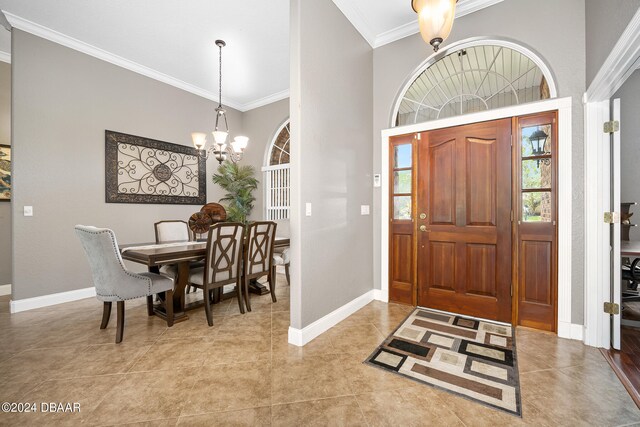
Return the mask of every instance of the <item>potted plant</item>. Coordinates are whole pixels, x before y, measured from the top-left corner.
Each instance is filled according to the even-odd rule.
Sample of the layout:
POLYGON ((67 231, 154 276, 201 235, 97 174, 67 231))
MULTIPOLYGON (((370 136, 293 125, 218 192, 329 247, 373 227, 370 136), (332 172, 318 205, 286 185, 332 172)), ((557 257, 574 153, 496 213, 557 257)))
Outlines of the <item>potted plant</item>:
POLYGON ((254 166, 242 165, 226 160, 218 168, 217 173, 213 175, 213 182, 223 188, 226 192, 225 196, 219 202, 228 202, 227 211, 227 221, 247 223, 247 219, 251 212, 254 206, 255 197, 253 195, 253 191, 257 189, 258 181, 254 176, 255 172, 254 166))

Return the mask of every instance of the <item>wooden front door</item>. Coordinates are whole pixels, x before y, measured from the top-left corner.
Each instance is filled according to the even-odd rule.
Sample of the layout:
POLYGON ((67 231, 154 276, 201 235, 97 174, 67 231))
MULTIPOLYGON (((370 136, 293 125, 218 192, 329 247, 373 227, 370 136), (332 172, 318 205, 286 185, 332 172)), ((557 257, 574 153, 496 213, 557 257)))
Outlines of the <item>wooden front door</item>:
POLYGON ((424 132, 418 141, 417 212, 417 263, 418 305, 436 309, 506 322, 511 322, 512 225, 511 214, 512 181, 511 176, 511 119, 494 121, 424 132))

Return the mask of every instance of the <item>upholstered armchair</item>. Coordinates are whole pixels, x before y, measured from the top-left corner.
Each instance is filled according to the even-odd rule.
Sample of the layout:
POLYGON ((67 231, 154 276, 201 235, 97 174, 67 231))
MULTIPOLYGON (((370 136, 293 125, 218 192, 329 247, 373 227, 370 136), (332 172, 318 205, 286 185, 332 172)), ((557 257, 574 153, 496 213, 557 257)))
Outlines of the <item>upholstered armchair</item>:
POLYGON ((76 225, 75 231, 86 253, 91 271, 97 299, 104 302, 102 322, 100 328, 105 330, 109 321, 113 301, 117 301, 117 322, 116 343, 120 343, 123 337, 125 308, 124 301, 147 296, 147 304, 149 316, 153 314, 152 305, 152 295, 162 292, 166 292, 165 300, 168 326, 173 326, 173 280, 162 275, 151 273, 133 273, 126 269, 120 254, 114 232, 110 229, 98 228, 90 226, 76 225))

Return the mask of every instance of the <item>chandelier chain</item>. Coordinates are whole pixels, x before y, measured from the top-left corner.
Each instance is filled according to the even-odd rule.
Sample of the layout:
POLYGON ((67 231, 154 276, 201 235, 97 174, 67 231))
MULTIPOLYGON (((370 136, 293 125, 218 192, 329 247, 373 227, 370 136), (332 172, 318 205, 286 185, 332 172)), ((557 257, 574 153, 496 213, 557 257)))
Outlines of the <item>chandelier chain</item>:
POLYGON ((219 107, 222 107, 221 99, 222 87, 222 57, 221 59, 222 52, 221 54, 222 49, 222 45, 220 45, 219 48, 219 107))

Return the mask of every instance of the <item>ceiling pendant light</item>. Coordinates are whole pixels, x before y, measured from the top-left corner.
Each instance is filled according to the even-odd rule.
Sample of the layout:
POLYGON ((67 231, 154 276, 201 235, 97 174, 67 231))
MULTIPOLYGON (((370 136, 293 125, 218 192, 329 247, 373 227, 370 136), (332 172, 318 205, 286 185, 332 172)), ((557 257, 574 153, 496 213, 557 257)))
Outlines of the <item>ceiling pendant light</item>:
POLYGON ((228 158, 235 163, 242 158, 243 151, 248 145, 249 138, 244 136, 237 136, 231 144, 227 144, 227 140, 229 133, 228 123, 225 110, 222 104, 221 98, 222 90, 222 48, 227 44, 222 40, 216 40, 215 43, 219 49, 219 105, 215 110, 216 114, 215 127, 212 133, 214 142, 208 150, 205 150, 206 144, 206 133, 200 132, 191 133, 194 146, 199 152, 199 154, 207 159, 212 152, 217 160, 220 164, 228 158), (220 128, 222 120, 224 123, 224 129, 220 128))
POLYGON ((451 31, 455 15, 455 11, 457 0, 412 0, 412 8, 418 15, 418 19, 420 32, 424 41, 433 46, 435 52, 437 52, 440 46, 449 35, 451 31))

